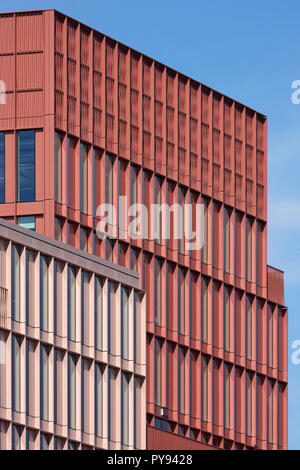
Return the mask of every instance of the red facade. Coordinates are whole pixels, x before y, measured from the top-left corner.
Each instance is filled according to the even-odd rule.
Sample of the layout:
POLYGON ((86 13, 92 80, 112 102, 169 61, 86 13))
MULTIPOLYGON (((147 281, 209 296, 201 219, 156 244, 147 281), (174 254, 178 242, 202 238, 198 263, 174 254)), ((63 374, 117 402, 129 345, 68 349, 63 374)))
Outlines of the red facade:
POLYGON ((265 116, 132 49, 57 12, 51 11, 1 14, 0 19, 0 79, 6 83, 6 105, 0 105, 0 132, 5 132, 5 203, 0 205, 0 216, 17 223, 19 216, 35 215, 36 231, 139 271, 141 288, 145 288, 147 296, 147 415, 149 448, 155 445, 155 433, 167 432, 170 446, 171 433, 184 449, 184 438, 221 448, 287 449, 287 310, 284 306, 283 273, 267 266, 267 122, 265 116), (116 239, 99 241, 95 233, 97 224, 96 209, 101 202, 112 202, 119 216, 118 196, 127 196, 127 202, 142 202, 149 208, 154 202, 204 204, 205 240, 203 249, 190 252, 171 235, 171 240, 133 239, 118 225, 116 239), (36 158, 36 189, 35 202, 17 202, 17 131, 35 128, 36 158))

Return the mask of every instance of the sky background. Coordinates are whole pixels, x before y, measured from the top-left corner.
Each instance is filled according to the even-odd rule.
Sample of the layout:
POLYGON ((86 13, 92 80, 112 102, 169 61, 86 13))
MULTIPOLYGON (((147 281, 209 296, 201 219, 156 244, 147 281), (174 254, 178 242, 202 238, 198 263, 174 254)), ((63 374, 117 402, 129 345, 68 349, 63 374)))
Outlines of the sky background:
POLYGON ((268 263, 285 271, 285 302, 289 309, 289 448, 300 449, 300 365, 293 365, 291 361, 292 352, 291 345, 295 340, 300 340, 300 317, 297 306, 300 283, 300 242, 299 238, 300 222, 300 105, 294 105, 291 100, 292 90, 291 85, 294 80, 300 80, 300 36, 299 32, 300 2, 293 0, 286 2, 275 0, 226 0, 213 0, 209 2, 201 0, 152 0, 148 2, 133 0, 60 1, 26 0, 26 2, 12 0, 0 7, 7 11, 54 8, 110 36, 255 109, 268 116, 268 263))

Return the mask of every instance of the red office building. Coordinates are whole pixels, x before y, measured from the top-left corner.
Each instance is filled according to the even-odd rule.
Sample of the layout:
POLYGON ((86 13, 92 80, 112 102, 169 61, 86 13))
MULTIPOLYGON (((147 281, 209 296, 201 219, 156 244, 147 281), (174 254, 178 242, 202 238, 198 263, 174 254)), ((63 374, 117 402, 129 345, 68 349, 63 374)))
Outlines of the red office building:
POLYGON ((54 10, 0 14, 0 79, 5 86, 0 108, 0 216, 41 234, 139 272, 139 289, 146 291, 147 366, 146 379, 147 445, 148 449, 200 449, 213 447, 223 449, 287 449, 288 362, 287 356, 288 312, 285 306, 283 273, 267 265, 267 118, 260 113, 54 10), (165 219, 155 219, 155 236, 135 237, 120 221, 133 204, 142 204, 148 209, 147 226, 153 228, 150 209, 153 204, 191 205, 193 215, 198 205, 202 207, 203 246, 193 250, 187 249, 185 238, 178 240, 171 225, 169 240, 164 237, 165 219), (116 215, 111 224, 113 236, 101 239, 96 232, 99 216, 96 209, 103 203, 113 204, 116 215), (120 196, 127 198, 121 207, 120 196))

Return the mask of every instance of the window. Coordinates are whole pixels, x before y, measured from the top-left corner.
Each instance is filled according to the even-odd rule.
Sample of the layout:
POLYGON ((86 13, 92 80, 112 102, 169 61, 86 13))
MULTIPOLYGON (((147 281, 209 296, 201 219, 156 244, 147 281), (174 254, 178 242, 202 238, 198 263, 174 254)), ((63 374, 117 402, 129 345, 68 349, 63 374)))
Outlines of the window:
POLYGON ((21 290, 20 276, 21 264, 21 247, 12 244, 11 267, 11 274, 12 278, 11 279, 12 285, 11 290, 12 312, 12 320, 19 322, 21 321, 20 315, 21 313, 20 308, 20 304, 21 298, 20 300, 21 290))
POLYGON ((138 263, 139 253, 139 249, 132 247, 131 246, 130 255, 130 268, 135 271, 137 272, 138 270, 138 263))
POLYGON ((183 187, 179 186, 178 189, 178 203, 180 207, 180 211, 178 220, 179 226, 179 232, 178 249, 179 253, 184 254, 185 250, 185 199, 186 191, 183 187))
POLYGON ((113 204, 113 158, 110 154, 106 154, 106 176, 105 181, 106 185, 105 190, 105 196, 106 204, 113 204))
POLYGON ((44 433, 40 433, 40 450, 49 450, 50 443, 51 439, 50 435, 44 433))
POLYGON ((246 296, 246 351, 247 359, 251 360, 252 358, 252 299, 248 296, 246 296))
POLYGON ((224 344, 225 350, 229 352, 230 350, 230 289, 228 286, 224 286, 224 344))
POLYGON ((101 201, 100 187, 100 183, 101 173, 100 174, 101 166, 101 156, 99 151, 94 149, 93 152, 93 216, 96 217, 96 212, 99 205, 101 201))
POLYGON ((161 406, 162 393, 162 347, 163 343, 161 339, 156 338, 155 341, 155 404, 159 406, 161 406))
POLYGON ((274 306, 268 304, 268 329, 267 333, 268 355, 268 367, 272 368, 273 366, 273 328, 274 306))
POLYGON ((76 372, 77 358, 73 355, 69 354, 68 359, 68 424, 71 429, 76 429, 76 372))
POLYGON ((125 359, 129 360, 129 293, 129 289, 122 286, 121 295, 121 351, 121 356, 125 359))
POLYGON ((247 371, 246 376, 246 420, 247 424, 246 426, 247 430, 247 434, 248 436, 252 436, 252 383, 253 375, 251 372, 247 371))
POLYGON ((203 263, 208 264, 208 247, 209 243, 208 236, 208 212, 209 202, 206 198, 202 198, 203 212, 203 218, 202 222, 203 226, 203 246, 201 252, 201 259, 203 263))
POLYGON ((63 138, 61 134, 57 132, 55 132, 55 198, 56 202, 61 203, 62 203, 62 144, 63 138))
POLYGON ((13 335, 12 338, 12 406, 13 410, 17 412, 21 412, 21 346, 22 340, 21 342, 21 337, 13 335))
POLYGON ((41 419, 49 421, 49 360, 50 348, 41 344, 40 355, 40 411, 41 419))
POLYGON ((95 275, 95 332, 95 342, 97 350, 103 350, 103 280, 95 275))
POLYGON ((155 418, 155 427, 162 430, 167 431, 169 431, 169 425, 168 421, 162 420, 158 418, 155 418))
POLYGON ((90 360, 82 358, 81 363, 81 429, 83 433, 89 433, 89 425, 90 405, 89 401, 90 393, 90 386, 91 364, 92 364, 90 360))
POLYGON ((55 424, 62 425, 64 422, 64 402, 61 398, 61 391, 64 387, 65 367, 64 368, 65 360, 64 362, 65 356, 65 351, 59 349, 55 349, 54 352, 54 420, 55 424))
POLYGON ((202 359, 202 387, 201 402, 202 416, 202 420, 207 421, 208 421, 208 370, 209 358, 203 354, 202 359))
POLYGON ((155 258, 155 267, 154 271, 155 280, 154 278, 155 286, 154 298, 155 304, 155 324, 161 326, 162 317, 162 271, 163 261, 157 258, 155 258))
POLYGON ((35 363, 36 351, 36 347, 37 343, 32 340, 26 339, 26 414, 30 416, 34 415, 35 411, 36 383, 35 384, 36 370, 35 363))
POLYGON ((161 177, 160 177, 155 176, 155 184, 154 193, 155 203, 158 207, 156 208, 155 227, 155 235, 154 237, 157 243, 161 244, 162 236, 162 213, 160 209, 160 207, 162 204, 162 189, 163 181, 161 177))
POLYGON ((81 213, 88 214, 88 148, 86 144, 81 143, 80 150, 80 202, 81 200, 80 206, 81 213))
POLYGON ((230 222, 231 210, 227 207, 225 207, 224 210, 224 270, 226 273, 230 273, 230 222))
POLYGON ((21 427, 16 425, 12 425, 12 450, 20 450, 22 449, 21 444, 22 433, 22 429, 21 427))
POLYGON ((250 217, 246 217, 246 280, 249 282, 253 281, 252 280, 252 229, 253 221, 250 217))
POLYGON ((28 202, 35 201, 35 130, 27 130, 25 131, 18 131, 18 157, 17 161, 18 197, 18 202, 28 202))
POLYGON ((55 217, 55 238, 56 240, 61 242, 63 241, 62 239, 63 221, 63 219, 59 217, 55 217))
POLYGON ((70 441, 68 441, 68 450, 73 451, 77 451, 78 449, 78 444, 74 442, 70 441))
POLYGON ((224 422, 225 428, 229 429, 230 427, 230 375, 231 369, 229 364, 225 363, 224 366, 224 422))
POLYGON ((202 278, 201 300, 201 321, 202 337, 202 341, 204 342, 208 342, 208 289, 208 281, 206 278, 202 278))
POLYGON ((130 376, 126 373, 122 373, 121 382, 121 388, 122 386, 121 393, 121 441, 123 445, 129 445, 129 412, 130 408, 129 403, 129 390, 130 376))
POLYGON ((131 205, 138 204, 138 176, 139 170, 138 172, 138 167, 134 166, 131 166, 131 205))
POLYGON ((75 164, 76 142, 72 138, 68 138, 67 145, 67 206, 73 209, 75 208, 75 194, 78 189, 75 176, 76 175, 75 164))
POLYGON ((185 352, 184 348, 180 347, 178 349, 178 404, 179 412, 183 414, 185 414, 185 352))
POLYGON ((35 288, 34 290, 35 282, 35 265, 36 253, 26 249, 26 324, 29 326, 34 323, 35 303, 35 288))
POLYGON ((103 382, 104 366, 96 363, 95 366, 95 431, 97 436, 102 437, 103 435, 103 382))
POLYGON ((18 225, 29 230, 34 231, 36 230, 36 220, 35 216, 21 216, 23 217, 18 217, 18 225))
POLYGON ((63 439, 62 439, 55 437, 54 440, 54 450, 63 450, 64 446, 64 442, 63 439))
POLYGON ((0 133, 0 204, 5 203, 5 133, 1 132, 0 133))
POLYGON ((178 270, 178 314, 179 312, 178 319, 178 323, 179 323, 178 327, 180 334, 184 335, 185 333, 185 273, 184 269, 179 267, 178 270))
POLYGON ((87 252, 88 250, 88 229, 82 227, 80 230, 80 249, 87 252))
POLYGON ((274 383, 273 379, 267 379, 267 438, 268 442, 273 443, 273 393, 274 383))
POLYGON ((69 340, 76 341, 76 269, 70 265, 68 268, 68 336, 69 340))
POLYGON ((50 262, 49 258, 41 255, 40 258, 40 326, 43 331, 49 331, 49 299, 48 301, 49 295, 49 266, 50 262))

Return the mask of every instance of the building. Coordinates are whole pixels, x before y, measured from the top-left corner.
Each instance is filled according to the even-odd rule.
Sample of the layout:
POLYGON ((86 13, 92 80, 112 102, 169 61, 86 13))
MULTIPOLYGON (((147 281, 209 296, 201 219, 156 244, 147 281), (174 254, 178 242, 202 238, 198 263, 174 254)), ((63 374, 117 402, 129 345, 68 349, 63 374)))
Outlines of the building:
POLYGON ((285 449, 287 445, 287 330, 288 314, 284 304, 283 273, 267 266, 267 121, 265 116, 134 50, 56 11, 43 11, 1 14, 0 19, 0 69, 6 89, 5 105, 0 105, 0 216, 35 230, 44 235, 139 272, 139 289, 146 291, 147 367, 147 431, 149 447, 156 448, 162 444, 201 447, 208 445, 228 449, 285 449), (134 203, 143 203, 148 209, 155 203, 203 205, 204 209, 204 247, 193 251, 186 250, 185 240, 177 241, 172 231, 170 241, 163 240, 163 219, 157 220, 157 238, 134 239, 119 221, 125 209, 120 210, 119 196, 127 196, 127 209, 134 203), (102 203, 110 203, 116 208, 115 236, 101 240, 97 236, 97 208, 102 203))
POLYGON ((127 269, 0 219, 0 296, 1 300, 0 345, 0 449, 84 450, 97 449, 146 449, 146 323, 144 293, 139 290, 137 274, 127 269))

